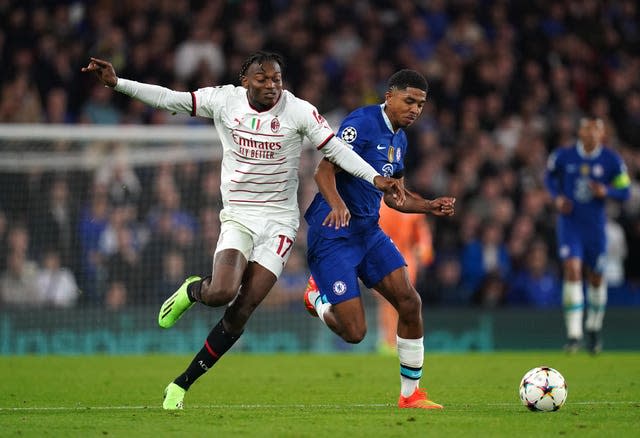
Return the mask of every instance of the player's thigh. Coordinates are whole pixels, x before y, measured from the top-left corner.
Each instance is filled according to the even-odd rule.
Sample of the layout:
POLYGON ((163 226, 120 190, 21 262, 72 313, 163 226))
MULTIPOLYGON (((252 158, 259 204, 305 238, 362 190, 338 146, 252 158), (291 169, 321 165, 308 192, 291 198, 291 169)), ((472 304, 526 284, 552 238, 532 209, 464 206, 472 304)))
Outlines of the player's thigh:
POLYGON ((262 227, 255 242, 255 246, 249 260, 258 264, 270 271, 277 279, 280 275, 294 248, 295 239, 297 232, 296 226, 289 225, 267 220, 262 224, 262 227))
POLYGON ((582 261, 584 254, 583 240, 575 227, 560 221, 557 231, 557 239, 558 255, 562 263, 565 280, 572 281, 579 281, 582 276, 582 261))
POLYGON ((585 238, 584 249, 584 263, 586 270, 592 274, 602 276, 606 267, 606 238, 604 231, 600 233, 595 232, 585 238))
POLYGON ((361 297, 358 296, 332 305, 332 311, 335 319, 342 331, 354 334, 360 333, 363 337, 366 330, 366 321, 364 308, 361 297))
MULTIPOLYGON (((389 275, 400 268, 406 268, 406 263, 404 258, 390 238, 379 229, 371 232, 366 238, 367 246, 365 254, 357 268, 357 273, 359 277, 368 288, 373 288, 380 283, 389 275)), ((398 274, 396 289, 403 290, 407 285, 411 287, 408 278, 400 284, 400 274, 398 274)), ((401 271, 406 275, 406 269, 401 271)))
POLYGON ((559 258, 563 261, 573 258, 577 258, 582 259, 584 253, 583 250, 583 240, 580 231, 576 225, 565 219, 561 218, 558 222, 556 231, 558 254, 559 258))
POLYGON ((236 291, 240 286, 254 243, 254 237, 251 231, 243 225, 234 221, 224 221, 221 225, 221 230, 214 256, 211 286, 217 290, 231 290, 236 291))
POLYGON ((309 230, 309 246, 307 259, 310 270, 321 294, 323 301, 335 305, 361 296, 357 274, 357 266, 362 259, 364 252, 358 243, 349 238, 327 239, 309 230))
POLYGON ((415 307, 421 308, 420 298, 417 292, 411 283, 409 279, 407 268, 403 266, 398 268, 387 275, 379 282, 373 288, 380 293, 399 313, 406 307, 410 308, 415 307))

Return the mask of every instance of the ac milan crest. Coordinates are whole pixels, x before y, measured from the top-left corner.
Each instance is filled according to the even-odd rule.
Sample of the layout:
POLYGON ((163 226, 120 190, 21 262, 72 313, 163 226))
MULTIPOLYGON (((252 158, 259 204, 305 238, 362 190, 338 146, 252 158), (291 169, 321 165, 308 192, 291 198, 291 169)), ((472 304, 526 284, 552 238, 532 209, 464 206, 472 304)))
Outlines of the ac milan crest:
POLYGON ((280 127, 280 123, 277 117, 271 120, 271 129, 273 133, 277 133, 279 131, 280 127))

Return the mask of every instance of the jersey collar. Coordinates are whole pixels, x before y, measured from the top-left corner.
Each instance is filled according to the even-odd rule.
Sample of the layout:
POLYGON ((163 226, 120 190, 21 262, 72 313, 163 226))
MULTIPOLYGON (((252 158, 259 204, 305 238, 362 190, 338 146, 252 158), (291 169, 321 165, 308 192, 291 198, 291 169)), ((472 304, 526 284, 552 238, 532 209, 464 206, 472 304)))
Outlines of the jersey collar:
POLYGON ((380 103, 380 107, 383 119, 386 125, 391 132, 395 134, 396 132, 394 131, 390 120, 386 114, 385 110, 384 112, 385 104, 386 103, 382 103, 381 105, 380 103))
POLYGON ((585 151, 583 143, 579 140, 576 145, 577 151, 580 157, 587 159, 592 159, 597 158, 600 154, 602 150, 602 146, 598 145, 591 153, 589 153, 585 151))

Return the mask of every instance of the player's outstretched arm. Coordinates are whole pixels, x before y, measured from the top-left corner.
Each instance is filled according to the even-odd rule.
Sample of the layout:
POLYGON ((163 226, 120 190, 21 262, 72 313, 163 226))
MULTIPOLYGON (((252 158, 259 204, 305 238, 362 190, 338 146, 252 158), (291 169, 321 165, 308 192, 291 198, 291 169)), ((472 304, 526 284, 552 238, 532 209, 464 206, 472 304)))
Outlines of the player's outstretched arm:
MULTIPOLYGON (((451 216, 455 214, 455 206, 456 198, 450 197, 440 197, 433 200, 428 200, 404 188, 406 195, 406 200, 404 204, 398 204, 392 196, 385 195, 384 200, 388 206, 404 213, 420 213, 425 214, 430 213, 437 216, 451 216)), ((404 178, 399 179, 401 180, 404 187, 403 182, 404 178)))
POLYGON ((153 107, 168 110, 175 112, 185 113, 194 115, 194 99, 191 92, 179 92, 160 86, 142 83, 117 77, 116 73, 111 63, 107 61, 91 57, 88 65, 80 70, 86 73, 94 73, 103 84, 153 107))
POLYGON ((324 226, 334 227, 336 229, 348 226, 351 216, 350 212, 337 190, 335 175, 340 169, 326 159, 322 159, 317 167, 314 176, 316 183, 320 192, 331 208, 330 212, 324 220, 322 224, 324 226))

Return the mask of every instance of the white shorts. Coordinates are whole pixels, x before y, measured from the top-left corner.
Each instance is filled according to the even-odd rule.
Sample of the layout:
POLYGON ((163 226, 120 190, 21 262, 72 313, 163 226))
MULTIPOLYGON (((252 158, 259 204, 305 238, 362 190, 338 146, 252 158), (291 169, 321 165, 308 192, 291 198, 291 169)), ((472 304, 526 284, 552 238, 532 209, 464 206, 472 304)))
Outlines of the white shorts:
POLYGON ((284 225, 265 218, 259 221, 245 219, 241 222, 236 219, 226 218, 221 214, 221 229, 215 252, 215 254, 226 249, 235 249, 240 251, 248 261, 256 262, 273 273, 278 279, 292 251, 297 231, 295 227, 284 225))

